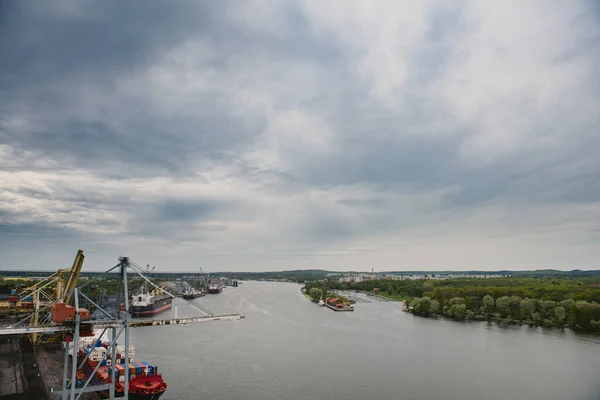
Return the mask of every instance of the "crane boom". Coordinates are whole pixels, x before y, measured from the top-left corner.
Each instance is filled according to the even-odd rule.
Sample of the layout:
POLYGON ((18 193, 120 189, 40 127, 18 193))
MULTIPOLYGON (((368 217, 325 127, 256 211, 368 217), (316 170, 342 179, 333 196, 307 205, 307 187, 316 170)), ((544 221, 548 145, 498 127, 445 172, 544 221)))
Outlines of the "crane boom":
POLYGON ((49 285, 53 283, 59 278, 63 271, 59 269, 59 270, 30 286, 26 288, 19 293, 20 298, 19 301, 23 301, 27 297, 32 295, 35 291, 43 289, 49 285))
POLYGON ((81 271, 85 257, 83 253, 83 250, 79 250, 76 256, 72 267, 66 284, 63 291, 63 295, 68 293, 65 299, 65 303, 69 304, 72 296, 71 292, 75 287, 81 271))

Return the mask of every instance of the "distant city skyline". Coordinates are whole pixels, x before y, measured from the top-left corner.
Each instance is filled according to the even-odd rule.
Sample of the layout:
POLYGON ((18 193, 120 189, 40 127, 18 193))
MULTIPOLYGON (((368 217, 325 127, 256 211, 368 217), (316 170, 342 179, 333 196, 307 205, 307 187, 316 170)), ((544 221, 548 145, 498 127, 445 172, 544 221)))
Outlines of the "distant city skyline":
POLYGON ((78 249, 86 251, 84 270, 101 271, 115 265, 120 254, 161 271, 267 271, 321 269, 336 271, 600 269, 600 134, 600 82, 599 78, 600 4, 588 1, 468 2, 456 3, 384 0, 336 2, 302 1, 82 2, 66 0, 33 2, 3 1, 0 11, 0 269, 54 270, 69 267, 78 249))

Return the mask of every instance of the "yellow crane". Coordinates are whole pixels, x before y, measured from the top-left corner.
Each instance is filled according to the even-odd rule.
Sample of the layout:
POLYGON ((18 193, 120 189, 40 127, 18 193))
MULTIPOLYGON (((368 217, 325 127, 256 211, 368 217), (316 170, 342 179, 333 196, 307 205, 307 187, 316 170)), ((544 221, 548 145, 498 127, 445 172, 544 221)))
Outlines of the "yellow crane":
POLYGON ((70 272, 69 277, 66 284, 62 295, 67 294, 64 301, 66 304, 70 303, 72 295, 72 292, 75 287, 81 271, 85 257, 83 253, 83 250, 79 250, 77 254, 70 272))
MULTIPOLYGON (((79 250, 72 265, 71 269, 60 269, 43 279, 24 289, 19 295, 21 303, 26 298, 31 296, 33 301, 33 307, 36 309, 30 321, 30 327, 38 327, 40 323, 39 315, 40 305, 44 305, 41 300, 42 296, 51 302, 54 301, 60 301, 68 304, 71 300, 72 296, 72 292, 76 285, 82 268, 85 256, 83 250, 79 250), (55 283, 55 290, 53 295, 49 295, 44 289, 55 283), (68 273, 66 284, 64 284, 65 274, 68 273)), ((39 343, 40 336, 36 332, 30 336, 34 344, 39 343)))

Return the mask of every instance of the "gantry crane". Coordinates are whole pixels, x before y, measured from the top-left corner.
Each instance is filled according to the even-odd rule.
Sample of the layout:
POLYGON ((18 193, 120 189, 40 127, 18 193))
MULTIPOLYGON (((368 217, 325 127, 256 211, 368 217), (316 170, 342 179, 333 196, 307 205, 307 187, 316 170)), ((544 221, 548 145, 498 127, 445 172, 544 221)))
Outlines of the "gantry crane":
MULTIPOLYGON (((177 297, 150 280, 144 273, 145 271, 127 257, 120 257, 117 265, 107 271, 107 273, 119 268, 119 284, 117 294, 117 309, 113 315, 101 307, 79 290, 94 281, 89 281, 79 287, 75 286, 69 291, 63 291, 61 296, 42 309, 36 309, 34 313, 15 324, 4 329, 0 329, 0 335, 60 333, 65 334, 65 350, 62 389, 57 390, 62 394, 62 400, 73 399, 79 399, 85 392, 109 391, 110 400, 115 398, 115 384, 117 380, 115 369, 111 369, 110 384, 88 386, 102 362, 111 354, 111 359, 116 360, 116 342, 123 334, 125 347, 124 358, 124 365, 129 365, 129 331, 130 327, 157 326, 197 323, 224 320, 232 320, 244 318, 246 316, 238 314, 216 315, 192 301, 183 302, 206 315, 191 318, 157 319, 137 319, 132 321, 129 311, 128 271, 132 270, 156 289, 173 297, 177 297), (77 371, 82 366, 83 362, 78 366, 77 352, 80 335, 85 332, 93 332, 94 328, 103 330, 100 337, 110 329, 112 333, 110 342, 102 359, 96 366, 85 383, 81 388, 77 388, 75 383, 77 371), (39 313, 45 311, 49 308, 62 304, 66 298, 72 298, 74 305, 74 321, 52 322, 45 326, 32 326, 26 327, 21 324, 38 317, 39 313), (81 296, 93 305, 107 318, 99 320, 89 320, 82 318, 79 305, 81 296), (73 341, 71 376, 68 381, 70 347, 67 341, 73 341)), ((83 253, 79 251, 72 270, 73 280, 69 279, 68 284, 78 281, 73 273, 79 274, 83 260, 83 253)), ((124 384, 123 398, 128 398, 128 384, 124 384)), ((129 382, 129 369, 125 368, 124 382, 129 382)))
MULTIPOLYGON (((83 250, 79 250, 72 265, 71 269, 60 269, 47 277, 26 288, 19 293, 19 300, 20 304, 24 304, 24 300, 30 296, 32 299, 33 307, 35 310, 30 321, 30 327, 37 327, 41 324, 46 324, 50 321, 43 317, 40 321, 40 306, 44 306, 46 302, 51 302, 63 301, 68 304, 70 302, 72 293, 80 274, 85 256, 83 250), (55 286, 54 295, 48 294, 45 289, 54 284, 55 286), (64 283, 65 273, 68 273, 66 285, 64 283)), ((31 333, 30 338, 34 345, 38 344, 43 336, 36 333, 31 333)))

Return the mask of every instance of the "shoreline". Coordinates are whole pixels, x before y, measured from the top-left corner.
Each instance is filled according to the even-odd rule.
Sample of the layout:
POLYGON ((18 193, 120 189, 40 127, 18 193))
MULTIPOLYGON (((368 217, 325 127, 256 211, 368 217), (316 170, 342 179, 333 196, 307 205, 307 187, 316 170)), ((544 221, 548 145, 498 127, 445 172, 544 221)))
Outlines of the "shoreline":
MULTIPOLYGON (((519 320, 515 320, 495 317, 479 319, 473 318, 459 318, 451 317, 440 314, 432 314, 426 315, 414 313, 412 307, 408 308, 403 308, 402 311, 409 313, 417 317, 432 319, 440 319, 457 322, 494 322, 500 324, 524 326, 559 329, 568 329, 575 332, 588 334, 596 336, 600 336, 600 332, 596 330, 592 330, 567 324, 560 324, 556 323, 552 324, 537 323, 519 320)), ((358 293, 363 293, 370 297, 375 297, 384 301, 399 302, 407 301, 410 299, 392 299, 379 294, 375 294, 371 292, 357 290, 353 290, 358 293)))
POLYGON ((484 322, 510 325, 527 326, 534 328, 541 327, 541 328, 564 329, 568 329, 579 333, 583 333, 596 336, 600 336, 599 332, 579 327, 575 327, 567 324, 543 324, 509 319, 497 318, 494 317, 489 319, 487 318, 483 319, 467 318, 455 318, 437 314, 424 315, 416 314, 411 310, 403 310, 419 318, 445 320, 455 322, 472 322, 479 323, 484 322))

